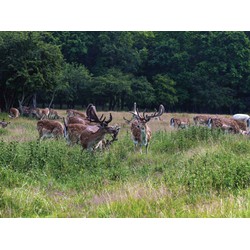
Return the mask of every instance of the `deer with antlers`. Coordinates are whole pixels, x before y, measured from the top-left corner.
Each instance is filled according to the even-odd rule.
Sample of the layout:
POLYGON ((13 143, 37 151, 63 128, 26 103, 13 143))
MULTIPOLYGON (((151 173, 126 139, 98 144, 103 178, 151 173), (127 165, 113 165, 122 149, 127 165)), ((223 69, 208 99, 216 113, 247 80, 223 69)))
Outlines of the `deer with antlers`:
POLYGON ((148 148, 150 140, 151 140, 152 134, 151 130, 147 123, 153 118, 158 117, 159 117, 163 114, 165 110, 163 105, 161 105, 160 104, 158 112, 157 109, 154 114, 149 115, 145 115, 145 111, 143 112, 143 116, 140 115, 139 111, 136 107, 136 102, 134 105, 134 111, 132 112, 133 116, 131 120, 127 120, 124 116, 124 120, 130 123, 132 125, 130 126, 132 138, 135 148, 139 145, 141 154, 142 152, 142 146, 144 145, 146 148, 146 153, 148 152, 148 148))
POLYGON ((103 119, 103 115, 99 118, 96 113, 96 109, 94 105, 93 104, 89 104, 86 111, 87 117, 88 122, 85 124, 66 124, 65 122, 66 137, 69 143, 71 144, 79 142, 81 144, 82 148, 82 149, 93 150, 94 150, 96 145, 100 143, 99 142, 103 140, 106 134, 111 134, 112 136, 112 142, 116 140, 120 129, 120 127, 116 126, 108 126, 108 125, 112 120, 112 116, 110 112, 110 116, 108 120, 107 121, 105 116, 103 119), (92 122, 96 123, 96 125, 90 125, 91 121, 92 122))

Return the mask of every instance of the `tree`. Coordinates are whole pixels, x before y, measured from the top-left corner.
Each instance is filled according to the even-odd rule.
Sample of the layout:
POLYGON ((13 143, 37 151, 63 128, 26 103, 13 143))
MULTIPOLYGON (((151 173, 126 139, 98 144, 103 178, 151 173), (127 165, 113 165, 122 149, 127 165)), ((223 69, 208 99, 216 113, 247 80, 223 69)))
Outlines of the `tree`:
POLYGON ((5 107, 7 110, 18 100, 20 107, 26 102, 29 102, 33 96, 35 96, 38 91, 45 93, 55 88, 58 83, 57 78, 60 73, 63 61, 63 57, 58 47, 54 45, 46 43, 42 41, 40 32, 0 32, 0 61, 1 69, 0 76, 1 92, 5 102, 5 107))

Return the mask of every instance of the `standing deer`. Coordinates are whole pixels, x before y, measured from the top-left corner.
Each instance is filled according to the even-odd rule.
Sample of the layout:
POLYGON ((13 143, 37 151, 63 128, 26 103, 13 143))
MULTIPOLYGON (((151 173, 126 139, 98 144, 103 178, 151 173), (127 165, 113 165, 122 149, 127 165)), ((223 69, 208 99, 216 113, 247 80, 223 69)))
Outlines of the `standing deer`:
POLYGON ((170 125, 171 127, 184 128, 188 128, 186 127, 190 126, 190 122, 189 118, 183 118, 185 117, 179 118, 174 117, 170 119, 170 125))
POLYGON ((62 124, 58 121, 44 120, 39 120, 37 123, 37 128, 39 135, 39 139, 42 140, 46 138, 54 138, 58 139, 58 138, 63 136, 64 134, 64 128, 62 124))
POLYGON ((163 105, 159 105, 159 110, 157 111, 153 114, 149 115, 145 115, 145 112, 143 112, 143 116, 140 115, 138 109, 136 109, 136 104, 134 104, 134 111, 130 113, 134 114, 133 115, 133 117, 130 121, 125 118, 124 119, 131 123, 131 128, 130 126, 132 138, 135 148, 139 145, 141 154, 142 152, 142 146, 144 145, 146 148, 146 153, 148 152, 148 148, 149 144, 152 134, 150 127, 147 124, 152 118, 159 117, 163 114, 165 110, 163 105))
POLYGON ((12 118, 18 118, 20 115, 20 113, 18 109, 12 107, 11 109, 10 107, 9 115, 10 113, 9 117, 12 118))

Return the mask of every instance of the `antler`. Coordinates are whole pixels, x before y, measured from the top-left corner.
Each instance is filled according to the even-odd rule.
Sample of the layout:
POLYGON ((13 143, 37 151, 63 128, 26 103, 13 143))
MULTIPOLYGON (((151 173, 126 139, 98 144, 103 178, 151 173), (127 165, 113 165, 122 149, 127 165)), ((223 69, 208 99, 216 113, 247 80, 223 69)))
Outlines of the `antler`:
POLYGON ((161 116, 164 112, 165 110, 164 106, 161 104, 159 107, 159 111, 155 110, 157 111, 153 114, 149 115, 147 115, 145 117, 145 113, 143 113, 144 118, 146 121, 147 122, 152 118, 161 116))
POLYGON ((110 112, 110 116, 109 120, 105 121, 106 119, 106 117, 103 118, 103 113, 99 119, 96 112, 96 109, 94 105, 93 104, 89 104, 86 110, 87 117, 89 121, 98 123, 102 125, 103 126, 107 126, 112 120, 112 116, 110 112))

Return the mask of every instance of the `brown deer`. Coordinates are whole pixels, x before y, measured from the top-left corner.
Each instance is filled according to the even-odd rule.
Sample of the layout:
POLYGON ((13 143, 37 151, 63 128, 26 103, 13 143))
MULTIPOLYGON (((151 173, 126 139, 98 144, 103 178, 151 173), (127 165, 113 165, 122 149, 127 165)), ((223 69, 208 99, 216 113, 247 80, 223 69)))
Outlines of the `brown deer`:
MULTIPOLYGON (((81 134, 82 133, 85 128, 86 130, 87 125, 83 123, 84 124, 78 123, 70 123, 70 124, 66 122, 65 118, 63 118, 64 124, 65 132, 64 132, 66 140, 67 140, 68 145, 72 145, 77 144, 80 142, 80 138, 81 134)), ((72 118, 77 118, 75 117, 69 117, 72 118)))
POLYGON ((183 118, 185 117, 179 118, 174 118, 174 117, 170 119, 170 125, 171 127, 184 128, 188 128, 186 127, 190 126, 190 122, 189 118, 183 118))
POLYGON ((234 119, 230 118, 210 118, 208 121, 208 127, 211 128, 219 128, 226 132, 231 133, 247 134, 246 131, 242 130, 239 126, 238 124, 234 119))
POLYGON ((198 115, 194 117, 193 118, 194 124, 200 126, 198 125, 202 125, 207 126, 208 120, 213 117, 209 116, 211 115, 198 115))
POLYGON ((62 124, 58 121, 54 121, 45 119, 46 120, 39 120, 37 123, 37 128, 39 135, 39 139, 42 140, 46 138, 54 138, 58 139, 58 138, 63 136, 64 134, 64 128, 62 124))
POLYGON ((35 115, 37 119, 45 119, 43 118, 48 119, 49 117, 49 112, 50 112, 49 108, 42 109, 40 108, 36 108, 31 111, 32 115, 35 115))
POLYGON ((56 119, 60 119, 62 117, 59 116, 57 111, 53 109, 49 109, 48 119, 49 118, 50 119, 54 119, 52 120, 56 119))
POLYGON ((117 140, 117 136, 119 132, 120 128, 121 127, 115 126, 108 126, 108 125, 112 120, 112 116, 110 112, 110 116, 108 120, 107 121, 105 116, 103 119, 103 115, 99 118, 96 113, 96 110, 94 105, 90 104, 87 109, 86 112, 89 121, 97 123, 99 125, 87 125, 85 129, 82 132, 80 136, 80 143, 82 147, 82 149, 94 150, 95 146, 101 141, 103 140, 106 134, 111 134, 112 136, 112 141, 113 141, 117 140))
POLYGON ((71 109, 67 109, 69 110, 66 110, 67 117, 76 117, 74 116, 79 117, 86 118, 86 115, 82 112, 75 110, 71 109))
POLYGON ((5 122, 5 120, 4 118, 1 122, 0 120, 0 126, 3 128, 7 127, 10 123, 11 122, 5 122))
POLYGON ((11 109, 10 107, 9 115, 10 113, 9 117, 12 118, 18 118, 20 115, 20 113, 18 109, 12 107, 11 109))
POLYGON ((132 139, 134 143, 135 149, 139 144, 141 154, 142 152, 142 146, 144 145, 146 148, 146 153, 148 152, 148 148, 149 144, 152 134, 150 127, 146 124, 150 121, 150 119, 161 116, 164 112, 165 110, 163 105, 160 105, 159 110, 157 111, 153 114, 149 115, 145 115, 145 112, 143 112, 143 116, 140 115, 138 109, 136 109, 136 103, 135 103, 133 112, 130 112, 133 114, 133 118, 129 121, 128 119, 127 122, 130 122, 131 126, 130 128, 131 130, 132 139))

